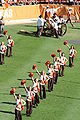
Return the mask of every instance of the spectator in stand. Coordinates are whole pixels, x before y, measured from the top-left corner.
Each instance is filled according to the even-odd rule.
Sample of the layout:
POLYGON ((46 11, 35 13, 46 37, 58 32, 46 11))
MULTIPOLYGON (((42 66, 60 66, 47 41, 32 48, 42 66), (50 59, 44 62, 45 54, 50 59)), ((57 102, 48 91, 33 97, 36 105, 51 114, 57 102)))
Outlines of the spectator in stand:
POLYGON ((62 1, 60 0, 58 0, 58 4, 61 4, 62 1))
POLYGON ((69 5, 73 5, 74 4, 74 0, 69 0, 69 5))
POLYGON ((16 7, 17 3, 17 0, 14 0, 14 4, 16 7))
POLYGON ((4 1, 4 0, 1 0, 2 5, 3 7, 4 1))
POLYGON ((53 0, 49 0, 49 4, 53 4, 53 0))

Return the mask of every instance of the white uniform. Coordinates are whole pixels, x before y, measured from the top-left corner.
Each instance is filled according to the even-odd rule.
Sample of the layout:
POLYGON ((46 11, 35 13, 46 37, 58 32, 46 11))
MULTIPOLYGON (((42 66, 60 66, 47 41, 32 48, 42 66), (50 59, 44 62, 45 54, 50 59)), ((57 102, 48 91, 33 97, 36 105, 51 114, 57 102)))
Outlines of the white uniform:
POLYGON ((34 82, 33 85, 33 89, 34 93, 37 93, 39 88, 39 83, 38 82, 34 82))
POLYGON ((32 99, 32 91, 27 91, 27 101, 30 101, 31 103, 32 99))
POLYGON ((49 68, 48 72, 49 74, 49 78, 53 78, 53 70, 54 72, 53 68, 49 68))
POLYGON ((13 41, 12 39, 8 39, 7 44, 8 48, 9 46, 10 48, 13 41))
POLYGON ((74 53, 75 55, 75 50, 74 49, 70 49, 69 57, 73 57, 74 53))
POLYGON ((65 65, 66 59, 66 57, 61 56, 60 61, 60 65, 65 65))
POLYGON ((1 45, 0 48, 0 53, 3 54, 5 53, 6 47, 5 45, 1 45))
POLYGON ((39 17, 37 23, 38 27, 43 27, 44 26, 44 22, 46 22, 46 20, 45 20, 41 17, 40 19, 39 17))
POLYGON ((54 27, 58 32, 58 27, 57 22, 54 22, 54 27))
POLYGON ((45 76, 41 75, 40 78, 40 85, 45 85, 46 76, 44 75, 45 76))
POLYGON ((21 107, 22 101, 21 99, 17 99, 16 102, 16 110, 21 111, 21 107))
POLYGON ((59 64, 56 60, 54 64, 55 69, 53 70, 58 71, 59 65, 59 64))

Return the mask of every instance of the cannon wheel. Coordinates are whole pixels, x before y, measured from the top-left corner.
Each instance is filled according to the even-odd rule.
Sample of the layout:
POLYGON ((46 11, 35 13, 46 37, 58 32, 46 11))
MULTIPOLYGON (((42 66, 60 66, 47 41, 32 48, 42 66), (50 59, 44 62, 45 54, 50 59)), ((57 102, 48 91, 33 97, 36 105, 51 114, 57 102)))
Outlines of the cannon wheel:
POLYGON ((65 35, 67 31, 67 25, 63 23, 62 24, 61 36, 65 35))

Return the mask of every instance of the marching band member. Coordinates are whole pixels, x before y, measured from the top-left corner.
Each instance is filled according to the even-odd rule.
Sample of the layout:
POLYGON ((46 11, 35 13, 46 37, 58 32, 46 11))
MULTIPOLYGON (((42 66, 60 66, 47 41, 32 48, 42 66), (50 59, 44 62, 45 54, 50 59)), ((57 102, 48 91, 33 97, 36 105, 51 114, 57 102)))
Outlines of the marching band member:
POLYGON ((55 73, 53 68, 51 64, 49 66, 48 72, 50 80, 49 78, 48 83, 48 90, 49 92, 53 91, 54 78, 55 76, 54 75, 55 73))
POLYGON ((12 40, 12 36, 10 34, 7 41, 7 50, 6 55, 9 56, 7 57, 12 56, 12 47, 14 47, 14 41, 12 40), (9 54, 9 50, 10 48, 10 52, 9 54))
POLYGON ((73 65, 74 60, 75 56, 75 55, 77 52, 74 48, 74 46, 72 45, 69 50, 70 50, 69 53, 69 67, 72 67, 73 65))
POLYGON ((60 57, 60 71, 59 76, 64 76, 64 67, 67 61, 68 61, 66 57, 65 58, 64 53, 63 51, 60 57))
POLYGON ((29 86, 29 91, 26 87, 24 83, 24 87, 27 95, 26 106, 26 112, 27 116, 30 116, 32 112, 32 100, 33 94, 31 88, 31 86, 29 86))
POLYGON ((60 70, 60 58, 58 56, 55 60, 54 65, 55 75, 55 79, 54 84, 56 84, 58 79, 58 70, 60 70))
POLYGON ((46 86, 45 88, 46 82, 46 78, 47 78, 49 77, 45 74, 44 69, 41 73, 40 78, 40 98, 43 99, 44 98, 45 100, 46 96, 46 86), (42 95, 42 87, 43 89, 43 98, 42 95))
POLYGON ((0 63, 4 64, 4 59, 5 55, 4 55, 6 51, 6 45, 5 47, 4 42, 1 42, 0 49, 0 63))
POLYGON ((35 94, 35 103, 37 107, 39 103, 39 99, 38 92, 40 92, 40 90, 39 83, 37 78, 36 77, 33 81, 33 91, 35 94))
POLYGON ((16 101, 15 116, 15 120, 22 120, 22 115, 21 110, 23 110, 23 106, 27 103, 22 99, 20 93, 17 97, 15 94, 16 93, 13 94, 16 101))
POLYGON ((36 71, 40 77, 40 99, 43 99, 44 98, 45 100, 46 96, 46 89, 45 84, 46 86, 48 79, 49 81, 49 78, 46 74, 44 70, 42 70, 41 75, 37 69, 36 70, 36 71), (42 87, 43 89, 43 97, 42 94, 42 87))

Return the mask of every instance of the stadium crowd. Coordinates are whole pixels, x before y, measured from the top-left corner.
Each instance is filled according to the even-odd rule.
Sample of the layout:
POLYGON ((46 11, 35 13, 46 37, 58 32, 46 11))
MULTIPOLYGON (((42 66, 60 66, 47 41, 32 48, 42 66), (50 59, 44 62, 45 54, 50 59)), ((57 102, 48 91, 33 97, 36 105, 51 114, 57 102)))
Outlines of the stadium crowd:
POLYGON ((7 4, 11 6, 13 5, 17 6, 15 5, 30 5, 43 4, 49 4, 47 3, 52 4, 59 4, 72 5, 79 5, 80 4, 80 0, 45 0, 47 1, 41 0, 0 0, 0 6, 2 6, 6 3, 9 3, 7 4))

